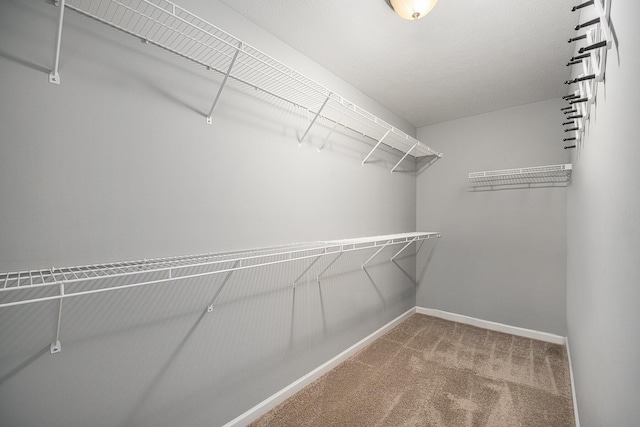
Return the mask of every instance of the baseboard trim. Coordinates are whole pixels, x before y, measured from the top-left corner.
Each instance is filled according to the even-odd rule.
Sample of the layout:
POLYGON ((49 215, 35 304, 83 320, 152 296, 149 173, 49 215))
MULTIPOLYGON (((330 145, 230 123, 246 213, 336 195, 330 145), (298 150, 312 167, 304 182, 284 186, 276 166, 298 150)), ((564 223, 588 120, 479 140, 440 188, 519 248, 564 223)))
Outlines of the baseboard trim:
POLYGON ((561 345, 565 345, 566 341, 565 337, 553 334, 504 324, 480 319, 472 317, 430 308, 416 307, 416 312, 420 314, 424 314, 440 318, 491 330, 543 341, 561 345))
POLYGON ((415 313, 424 314, 486 329, 566 346, 568 357, 576 427, 580 427, 577 409, 572 363, 567 338, 557 335, 480 319, 472 317, 430 308, 414 307, 396 318, 334 357, 268 398, 226 424, 222 427, 244 427, 268 412, 349 358, 367 346, 415 313))
POLYGON ((224 425, 223 427, 239 427, 246 426, 271 410, 331 370, 350 357, 366 347, 378 338, 417 312, 415 306, 404 313, 342 352, 273 395, 234 419, 224 425))
POLYGON ((570 380, 574 411, 575 427, 580 427, 580 423, 579 419, 576 392, 574 378, 573 370, 572 361, 569 343, 568 336, 565 340, 565 345, 569 367, 570 380))

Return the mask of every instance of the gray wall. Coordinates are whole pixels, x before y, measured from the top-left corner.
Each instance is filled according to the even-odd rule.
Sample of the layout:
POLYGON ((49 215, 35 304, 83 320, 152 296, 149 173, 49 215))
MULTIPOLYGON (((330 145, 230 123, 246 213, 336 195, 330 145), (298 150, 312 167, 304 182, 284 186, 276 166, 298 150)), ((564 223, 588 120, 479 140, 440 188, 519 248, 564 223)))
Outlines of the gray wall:
MULTIPOLYGON (((566 187, 524 188, 497 188, 492 191, 476 191, 468 185, 469 172, 567 163, 570 155, 563 150, 560 108, 561 100, 555 99, 443 123, 418 129, 419 139, 445 153, 444 157, 417 179, 417 229, 441 230, 443 238, 438 241, 427 264, 418 265, 419 286, 417 293, 417 305, 541 331, 565 335, 566 233, 566 187)), ((426 262, 422 256, 418 261, 426 262)))
MULTIPOLYGON (((0 0, 0 271, 76 265, 252 248, 272 245, 413 231, 415 226, 415 174, 388 172, 400 156, 380 151, 370 165, 359 165, 373 143, 338 132, 320 155, 315 151, 328 129, 317 127, 300 149, 296 139, 308 122, 308 115, 282 102, 273 103, 257 92, 233 85, 224 91, 211 127, 204 122, 221 77, 196 65, 67 10, 63 39, 60 87, 46 82, 52 62, 57 9, 42 0, 0 0)), ((61 329, 62 353, 50 356, 47 349, 54 335, 57 303, 0 309, 0 424, 15 426, 187 426, 224 424, 415 305, 414 262, 411 256, 402 257, 398 267, 383 260, 397 248, 391 248, 363 272, 359 266, 371 253, 360 252, 345 256, 330 269, 320 286, 310 279, 293 291, 291 284, 307 263, 234 273, 211 314, 202 315, 223 277, 66 300, 61 329)), ((183 5, 411 133, 415 130, 346 84, 219 3, 192 0, 183 5)), ((328 263, 326 258, 306 275, 308 280, 328 263)))
MULTIPOLYGON (((2 239, 0 266, 1 271, 172 255, 398 232, 413 228, 415 215, 412 174, 388 174, 398 156, 383 157, 363 168, 359 163, 372 143, 336 134, 321 155, 315 149, 329 130, 319 126, 299 150, 297 140, 309 121, 306 113, 282 102, 271 103, 257 91, 242 88, 224 91, 211 126, 205 120, 222 76, 69 11, 64 29, 60 86, 47 83, 48 68, 52 65, 57 9, 40 0, 24 2, 2 0, 2 145, 2 239)), ((238 36, 281 59, 366 108, 372 101, 215 1, 194 10, 225 27, 238 28, 238 36)), ((401 128, 405 124, 387 112, 372 110, 401 128)))
POLYGON ((611 18, 617 41, 609 53, 606 72, 606 86, 601 84, 586 140, 574 158, 575 171, 568 193, 568 259, 567 304, 568 334, 573 363, 581 425, 585 427, 638 425, 640 396, 640 335, 637 328, 640 323, 640 189, 640 171, 637 166, 640 153, 638 120, 640 89, 638 74, 640 67, 640 32, 638 26, 640 3, 633 0, 616 0, 612 2, 611 18))

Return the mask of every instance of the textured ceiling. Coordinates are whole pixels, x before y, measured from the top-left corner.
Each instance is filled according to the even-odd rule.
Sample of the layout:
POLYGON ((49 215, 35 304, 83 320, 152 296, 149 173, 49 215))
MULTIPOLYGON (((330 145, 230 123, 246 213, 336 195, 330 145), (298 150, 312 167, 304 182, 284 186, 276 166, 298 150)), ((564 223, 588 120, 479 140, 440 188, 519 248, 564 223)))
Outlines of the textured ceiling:
POLYGON ((418 127, 565 95, 568 91, 563 83, 569 76, 569 70, 565 65, 574 50, 567 40, 574 35, 579 14, 569 11, 579 0, 440 0, 431 13, 418 21, 406 21, 397 16, 383 0, 220 0, 225 4, 328 69, 384 106, 418 127))

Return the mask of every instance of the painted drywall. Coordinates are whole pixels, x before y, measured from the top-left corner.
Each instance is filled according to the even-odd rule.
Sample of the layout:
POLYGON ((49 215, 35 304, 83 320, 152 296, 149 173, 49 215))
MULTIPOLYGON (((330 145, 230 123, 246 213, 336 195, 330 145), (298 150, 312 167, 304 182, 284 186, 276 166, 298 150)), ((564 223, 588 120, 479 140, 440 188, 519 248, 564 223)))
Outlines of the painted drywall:
MULTIPOLYGON (((399 169, 410 172, 388 173, 400 155, 379 150, 364 168, 360 162, 372 147, 372 142, 336 131, 320 155, 316 151, 329 129, 317 126, 299 148, 297 137, 310 121, 307 113, 233 83, 223 92, 211 126, 205 120, 222 76, 67 10, 63 38, 59 87, 46 81, 53 61, 57 8, 43 1, 1 0, 0 15, 0 271, 69 266, 220 251, 413 231, 415 226, 415 178, 410 160, 399 169)), ((329 257, 318 262, 293 289, 293 280, 306 268, 308 261, 233 273, 216 302, 213 313, 203 314, 224 277, 174 282, 158 286, 65 300, 60 333, 63 352, 50 356, 49 345, 55 335, 58 305, 54 302, 0 309, 0 426, 170 426, 223 425, 415 305, 414 262, 409 252, 394 264, 387 262, 397 248, 387 248, 365 271, 359 267, 372 253, 364 251, 342 256, 317 283, 314 276, 330 263, 329 257)), ((218 2, 184 2, 198 13, 279 58, 288 59, 297 68, 400 127, 404 122, 218 2)))
POLYGON ((611 5, 611 22, 615 37, 614 47, 609 51, 604 84, 600 84, 585 140, 573 158, 574 170, 572 183, 568 190, 568 253, 567 306, 568 334, 572 357, 580 421, 583 427, 638 425, 640 386, 640 335, 637 328, 640 323, 640 208, 640 172, 636 164, 640 154, 637 100, 640 96, 638 73, 640 66, 640 36, 637 19, 640 15, 640 4, 632 0, 614 0, 611 5))
POLYGON ((471 172, 568 163, 569 155, 563 148, 563 132, 559 115, 562 100, 554 99, 448 122, 418 129, 418 138, 444 152, 445 156, 417 179, 417 228, 441 230, 443 238, 438 241, 429 259, 419 259, 417 305, 525 328, 562 335, 566 334, 565 308, 566 270, 566 187, 519 188, 499 187, 484 192, 469 186, 468 176, 471 172))

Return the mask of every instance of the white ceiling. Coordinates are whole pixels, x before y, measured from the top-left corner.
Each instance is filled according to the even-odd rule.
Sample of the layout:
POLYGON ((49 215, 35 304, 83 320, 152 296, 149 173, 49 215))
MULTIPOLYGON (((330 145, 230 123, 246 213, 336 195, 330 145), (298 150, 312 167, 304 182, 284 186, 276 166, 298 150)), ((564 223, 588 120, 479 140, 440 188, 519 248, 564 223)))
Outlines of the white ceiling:
POLYGON ((418 127, 565 95, 568 91, 563 82, 570 77, 566 64, 573 51, 573 46, 566 41, 574 35, 579 15, 570 11, 580 0, 440 0, 431 13, 418 21, 404 21, 390 9, 384 0, 220 0, 225 4, 322 65, 384 106, 418 127))

